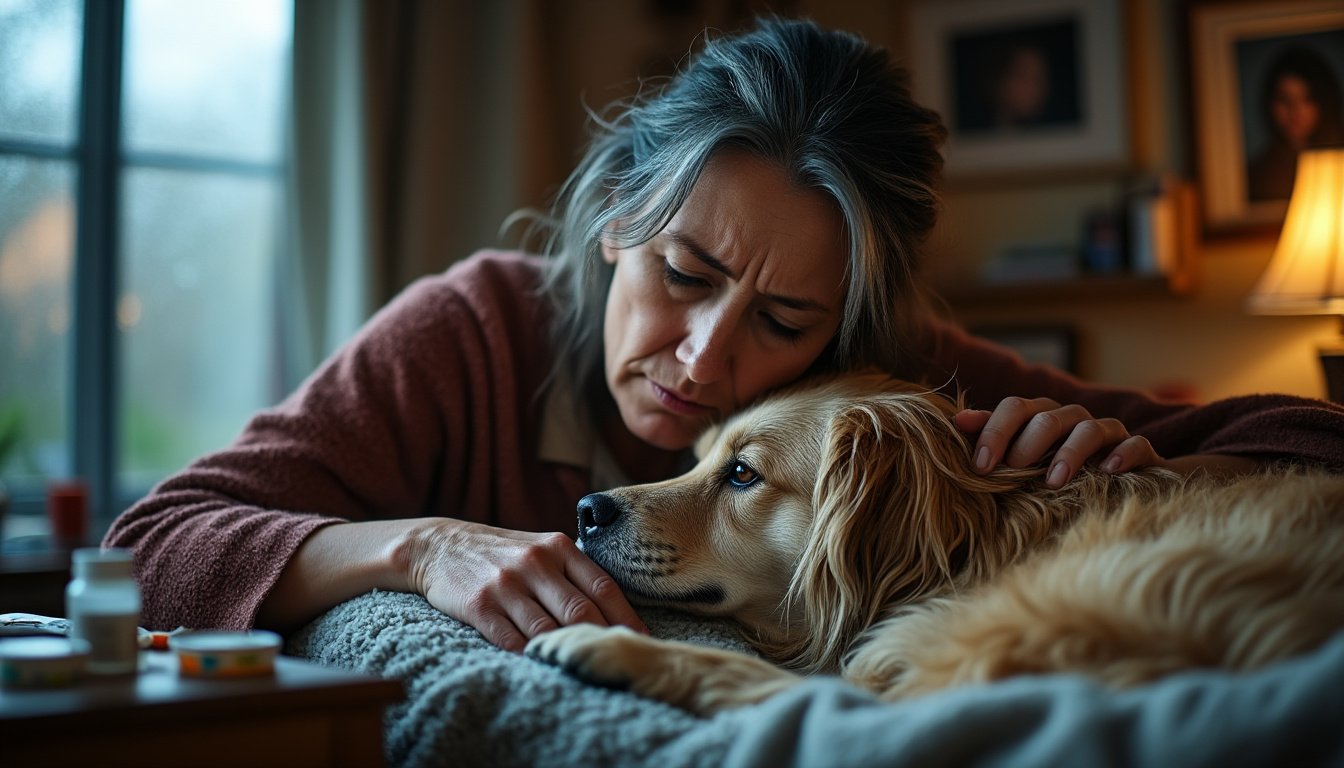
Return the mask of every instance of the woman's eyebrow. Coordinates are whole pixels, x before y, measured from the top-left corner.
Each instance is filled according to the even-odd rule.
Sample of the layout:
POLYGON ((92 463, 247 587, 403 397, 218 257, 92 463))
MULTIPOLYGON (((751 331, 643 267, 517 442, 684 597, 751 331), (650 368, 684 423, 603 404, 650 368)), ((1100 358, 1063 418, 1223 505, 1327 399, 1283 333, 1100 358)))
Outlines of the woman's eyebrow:
POLYGON ((710 253, 689 235, 671 230, 666 230, 662 233, 682 249, 686 251, 712 269, 730 278, 736 278, 724 263, 710 253))
MULTIPOLYGON (((664 230, 661 234, 710 268, 730 278, 737 278, 724 263, 703 247, 688 234, 672 230, 664 230)), ((830 309, 821 303, 810 299, 774 294, 762 294, 766 300, 798 311, 828 313, 830 309)))

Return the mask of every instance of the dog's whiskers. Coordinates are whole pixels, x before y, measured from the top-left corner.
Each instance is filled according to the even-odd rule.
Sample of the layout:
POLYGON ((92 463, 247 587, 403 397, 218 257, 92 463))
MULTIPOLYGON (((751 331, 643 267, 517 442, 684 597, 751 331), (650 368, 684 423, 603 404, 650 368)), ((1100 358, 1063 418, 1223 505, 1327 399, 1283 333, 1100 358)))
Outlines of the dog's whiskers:
POLYGON ((652 564, 656 565, 673 564, 681 559, 678 557, 671 557, 648 555, 635 555, 631 558, 633 562, 641 564, 652 564))

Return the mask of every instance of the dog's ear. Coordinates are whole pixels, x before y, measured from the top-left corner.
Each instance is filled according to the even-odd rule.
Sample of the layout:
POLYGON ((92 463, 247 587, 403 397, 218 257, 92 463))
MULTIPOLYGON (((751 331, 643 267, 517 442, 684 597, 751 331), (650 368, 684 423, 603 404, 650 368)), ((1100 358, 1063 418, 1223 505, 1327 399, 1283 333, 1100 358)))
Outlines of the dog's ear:
POLYGON ((854 639, 893 606, 948 588, 972 548, 980 527, 993 524, 995 480, 977 477, 969 467, 969 446, 950 420, 955 406, 934 395, 884 394, 845 406, 830 423, 813 499, 814 517, 812 534, 791 584, 794 605, 802 605, 811 632, 791 654, 795 664, 816 669, 835 668, 854 639))

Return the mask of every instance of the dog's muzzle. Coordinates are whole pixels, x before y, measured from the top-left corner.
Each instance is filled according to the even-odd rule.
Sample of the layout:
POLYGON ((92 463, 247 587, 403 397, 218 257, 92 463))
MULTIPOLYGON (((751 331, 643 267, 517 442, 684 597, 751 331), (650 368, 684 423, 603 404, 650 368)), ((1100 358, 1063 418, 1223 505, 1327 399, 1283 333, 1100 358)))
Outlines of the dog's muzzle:
POLYGON ((630 525, 619 524, 631 518, 631 503, 609 493, 593 493, 581 498, 577 505, 579 533, 578 547, 600 567, 607 571, 628 595, 646 603, 712 606, 724 602, 724 589, 716 584, 695 584, 689 587, 678 586, 677 563, 681 559, 674 547, 665 543, 642 540, 630 525))
POLYGON ((622 502, 605 493, 592 493, 580 499, 577 505, 579 534, 584 539, 594 539, 601 535, 603 531, 618 521, 623 511, 622 502))

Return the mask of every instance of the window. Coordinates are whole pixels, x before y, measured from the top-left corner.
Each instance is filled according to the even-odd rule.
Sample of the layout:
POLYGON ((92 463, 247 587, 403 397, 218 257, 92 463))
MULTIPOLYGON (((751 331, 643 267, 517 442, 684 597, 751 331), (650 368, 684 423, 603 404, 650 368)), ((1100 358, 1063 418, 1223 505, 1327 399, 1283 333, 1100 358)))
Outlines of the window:
POLYGON ((0 454, 0 474, 21 512, 40 512, 48 481, 79 477, 89 485, 94 510, 103 525, 157 481, 203 453, 226 445, 253 412, 281 396, 277 275, 286 237, 284 184, 291 18, 288 0, 97 0, 0 0, 0 230, 0 452, 7 434, 19 435, 14 448, 0 454))

